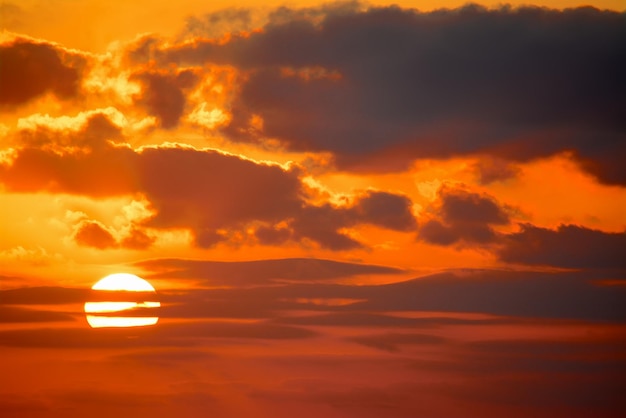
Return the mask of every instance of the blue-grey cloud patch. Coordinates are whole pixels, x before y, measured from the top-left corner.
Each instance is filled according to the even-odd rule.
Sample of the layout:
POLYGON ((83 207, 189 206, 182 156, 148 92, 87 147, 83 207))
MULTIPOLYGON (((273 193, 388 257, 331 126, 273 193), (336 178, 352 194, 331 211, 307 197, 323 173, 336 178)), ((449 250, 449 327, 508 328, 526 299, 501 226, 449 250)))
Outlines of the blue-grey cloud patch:
POLYGON ((626 178, 620 165, 626 155, 624 144, 626 49, 622 40, 626 37, 625 13, 598 10, 590 7, 561 10, 532 7, 486 9, 476 5, 424 13, 395 6, 364 8, 337 5, 301 11, 284 9, 259 32, 246 36, 235 36, 226 43, 207 40, 161 48, 153 44, 152 56, 165 65, 170 62, 191 65, 207 62, 234 65, 250 72, 232 106, 233 120, 225 131, 234 141, 258 141, 247 127, 252 114, 263 117, 262 136, 279 139, 293 150, 333 151, 340 167, 351 169, 400 169, 416 158, 441 158, 487 152, 511 161, 525 161, 567 151, 589 172, 608 184, 626 184, 626 178), (308 72, 316 77, 285 76, 285 69, 308 72), (385 158, 388 164, 375 164, 385 158), (324 76, 331 73, 341 77, 324 76))

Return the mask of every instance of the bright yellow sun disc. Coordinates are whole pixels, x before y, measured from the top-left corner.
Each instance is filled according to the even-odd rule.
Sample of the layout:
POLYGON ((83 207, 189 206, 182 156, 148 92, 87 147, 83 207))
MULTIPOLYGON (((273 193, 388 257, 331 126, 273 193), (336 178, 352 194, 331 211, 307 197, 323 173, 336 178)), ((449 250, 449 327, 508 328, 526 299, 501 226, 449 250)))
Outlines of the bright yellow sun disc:
POLYGON ((115 327, 131 327, 153 325, 158 322, 158 316, 133 316, 133 310, 148 310, 160 307, 160 302, 156 301, 156 292, 153 286, 145 280, 135 275, 126 273, 117 273, 105 277, 92 286, 92 290, 96 292, 98 301, 87 301, 84 306, 87 321, 92 328, 115 327), (127 291, 128 301, 106 300, 111 294, 106 292, 115 292, 118 299, 120 292, 123 296, 127 291), (140 291, 143 295, 147 294, 153 300, 145 301, 137 301, 137 295, 140 291))

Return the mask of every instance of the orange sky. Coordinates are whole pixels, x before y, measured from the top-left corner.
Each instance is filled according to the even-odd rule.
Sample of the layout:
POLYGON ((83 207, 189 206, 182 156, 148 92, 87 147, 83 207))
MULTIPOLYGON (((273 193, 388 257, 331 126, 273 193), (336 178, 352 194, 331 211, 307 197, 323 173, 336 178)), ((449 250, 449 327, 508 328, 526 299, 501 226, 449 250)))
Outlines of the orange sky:
POLYGON ((9 417, 87 415, 219 416, 303 417, 522 416, 621 416, 626 407, 617 390, 624 383, 624 363, 626 208, 624 81, 624 1, 569 1, 536 2, 534 6, 500 8, 498 1, 463 7, 456 1, 337 3, 228 1, 127 2, 22 0, 0 2, 0 326, 0 357, 9 378, 0 383, 0 415, 9 417), (160 324, 142 329, 90 329, 82 312, 90 287, 103 276, 120 272, 134 273, 152 282, 162 301, 160 324))
MULTIPOLYGON (((251 8, 265 10, 285 4, 298 7, 310 7, 320 3, 314 0, 292 1, 286 3, 281 1, 225 0, 207 2, 202 0, 182 0, 174 2, 157 2, 150 0, 138 0, 131 2, 114 2, 103 0, 74 1, 70 0, 51 1, 37 0, 20 0, 19 2, 3 1, 2 26, 10 30, 59 42, 69 47, 98 52, 103 51, 111 42, 129 39, 140 33, 150 32, 170 36, 178 34, 185 19, 191 16, 199 15, 226 8, 251 8)), ((505 2, 512 5, 533 4, 546 7, 563 8, 591 5, 601 9, 626 10, 626 5, 623 0, 595 0, 591 1, 571 0, 547 0, 534 2, 518 1, 505 2)), ((444 7, 451 8, 460 7, 468 2, 460 0, 426 0, 422 1, 402 0, 392 3, 408 8, 416 8, 426 11, 444 7)), ((499 1, 477 1, 476 3, 494 7, 504 3, 499 1)), ((375 5, 391 3, 386 1, 374 1, 366 3, 375 5)))

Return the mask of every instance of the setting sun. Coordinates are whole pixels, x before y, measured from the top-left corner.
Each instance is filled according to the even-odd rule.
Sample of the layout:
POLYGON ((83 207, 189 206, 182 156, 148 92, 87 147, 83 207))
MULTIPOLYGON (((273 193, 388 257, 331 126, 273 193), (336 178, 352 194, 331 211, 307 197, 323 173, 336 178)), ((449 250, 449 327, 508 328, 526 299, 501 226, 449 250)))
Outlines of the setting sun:
POLYGON ((92 286, 92 290, 98 292, 91 295, 98 297, 99 301, 90 301, 85 303, 84 308, 87 321, 92 328, 117 327, 129 327, 153 325, 158 322, 158 316, 133 316, 138 309, 151 309, 161 307, 160 302, 154 301, 112 301, 109 295, 114 295, 119 298, 121 294, 129 299, 137 299, 138 294, 147 295, 143 292, 148 292, 147 296, 156 299, 156 293, 154 287, 147 281, 135 275, 126 273, 117 273, 105 277, 92 286))
POLYGON ((626 164, 626 0, 131 0, 0 0, 0 359, 0 417, 41 418, 77 417, 346 418, 547 418, 626 417, 626 164))

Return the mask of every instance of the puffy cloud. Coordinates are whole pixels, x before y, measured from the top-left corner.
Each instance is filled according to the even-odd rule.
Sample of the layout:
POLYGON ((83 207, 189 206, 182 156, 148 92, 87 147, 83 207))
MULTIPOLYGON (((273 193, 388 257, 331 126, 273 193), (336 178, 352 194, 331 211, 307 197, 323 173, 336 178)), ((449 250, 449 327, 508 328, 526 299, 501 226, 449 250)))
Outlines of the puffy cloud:
POLYGON ((79 94, 82 69, 85 64, 85 59, 79 55, 67 51, 57 46, 28 39, 17 39, 0 45, 0 94, 0 106, 16 106, 49 92, 62 99, 72 98, 79 94))
POLYGON ((487 247, 502 261, 512 263, 570 268, 624 270, 626 265, 623 259, 623 249, 626 245, 626 232, 606 232, 575 225, 561 225, 555 230, 541 227, 526 223, 520 225, 519 231, 510 233, 497 232, 494 227, 510 224, 513 209, 496 201, 490 196, 444 185, 438 192, 438 199, 430 206, 420 222, 418 232, 419 239, 431 244, 446 246, 456 244, 487 247))
POLYGON ((475 173, 480 184, 487 184, 499 181, 502 181, 517 177, 521 171, 519 167, 505 160, 494 158, 483 158, 473 165, 475 173))
POLYGON ((111 232, 106 229, 102 224, 96 221, 82 221, 78 226, 74 236, 76 242, 81 245, 88 246, 100 249, 104 249, 117 247, 117 242, 111 232))
POLYGON ((539 227, 529 224, 523 224, 519 232, 506 235, 503 239, 503 246, 496 251, 500 259, 507 262, 535 265, 546 265, 569 268, 589 268, 626 270, 626 260, 624 256, 624 248, 626 248, 626 232, 614 233, 590 229, 576 225, 561 225, 555 230, 539 227))
POLYGON ((416 222, 411 210, 412 203, 410 199, 405 196, 382 191, 370 191, 359 198, 352 210, 358 218, 365 220, 369 223, 388 229, 400 231, 409 231, 414 230, 416 226, 416 222))
POLYGON ((327 248, 338 250, 345 250, 362 247, 362 243, 341 231, 342 228, 352 227, 361 224, 368 224, 399 231, 413 231, 416 227, 416 222, 411 211, 412 202, 409 198, 403 195, 371 190, 357 195, 350 205, 337 207, 327 203, 316 206, 310 205, 302 208, 297 216, 285 223, 273 227, 263 226, 256 231, 257 238, 262 242, 272 244, 278 244, 291 239, 297 240, 310 239, 317 242, 327 248))
POLYGON ((302 192, 299 180, 299 169, 295 166, 285 169, 277 165, 265 164, 211 150, 198 150, 190 147, 173 146, 145 148, 136 156, 136 163, 141 176, 141 191, 145 192, 158 214, 150 221, 150 225, 160 227, 172 227, 187 225, 213 230, 256 220, 279 221, 293 213, 302 205, 301 196, 302 192))
POLYGON ((457 243, 470 244, 489 244, 495 241, 498 236, 492 226, 509 224, 510 219, 506 209, 488 195, 475 193, 458 188, 443 186, 438 190, 438 199, 431 209, 433 213, 420 223, 419 230, 419 238, 429 243, 440 245, 449 245, 457 243))
POLYGON ((120 244, 122 247, 139 250, 147 249, 156 241, 155 237, 150 235, 144 231, 133 225, 130 230, 127 236, 126 236, 121 240, 120 244))
POLYGON ((185 109, 186 101, 186 93, 199 82, 199 77, 192 69, 179 70, 175 74, 156 71, 145 71, 136 73, 132 78, 140 81, 143 85, 143 91, 136 99, 136 101, 146 107, 149 113, 159 119, 161 127, 168 129, 176 127, 185 109))
POLYGON ((362 9, 337 5, 299 12, 281 8, 262 31, 233 36, 226 42, 200 40, 167 47, 153 46, 153 54, 160 62, 229 64, 251 71, 232 107, 232 123, 226 131, 236 141, 258 141, 247 127, 253 114, 264 120, 261 136, 280 139, 293 150, 333 151, 341 167, 367 167, 362 161, 376 159, 381 152, 394 155, 396 165, 404 166, 414 158, 442 158, 464 154, 491 153, 511 161, 522 161, 570 150, 585 168, 605 183, 626 184, 620 162, 625 159, 623 89, 626 67, 624 13, 584 8, 557 10, 535 7, 488 9, 475 6, 425 13, 393 7, 362 9), (285 70, 303 71, 319 67, 340 77, 307 78, 286 76, 285 70))
MULTIPOLYGON (((368 224, 399 231, 409 231, 415 228, 410 199, 403 195, 371 190, 357 194, 351 204, 339 206, 324 202, 316 205, 309 203, 306 189, 302 182, 302 168, 294 164, 286 166, 259 162, 214 150, 174 144, 144 147, 136 150, 121 142, 125 139, 119 126, 111 121, 104 112, 96 112, 72 130, 62 133, 43 124, 20 131, 22 145, 16 149, 11 161, 0 165, 0 179, 10 191, 21 192, 41 191, 78 194, 97 197, 143 194, 150 203, 151 216, 134 222, 135 229, 128 232, 120 244, 133 248, 147 248, 152 238, 137 230, 142 226, 160 229, 178 228, 192 230, 196 246, 209 247, 224 241, 237 245, 247 242, 277 243, 287 239, 296 242, 307 242, 334 250, 357 248, 365 245, 345 233, 345 228, 368 224), (258 238, 249 228, 259 229, 258 238)), ((108 248, 116 245, 103 226, 92 222, 81 225, 76 237, 79 243, 100 248, 108 248)))

